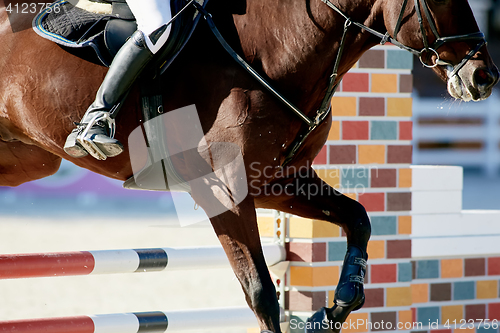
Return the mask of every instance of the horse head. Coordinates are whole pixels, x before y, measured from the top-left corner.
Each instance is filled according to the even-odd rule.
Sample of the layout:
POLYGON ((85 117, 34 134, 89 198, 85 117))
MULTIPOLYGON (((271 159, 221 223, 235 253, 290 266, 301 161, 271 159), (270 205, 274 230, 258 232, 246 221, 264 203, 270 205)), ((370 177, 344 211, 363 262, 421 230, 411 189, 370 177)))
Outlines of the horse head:
POLYGON ((388 0, 384 0, 383 11, 385 25, 388 30, 388 40, 418 56, 424 66, 432 68, 447 84, 449 94, 455 98, 467 101, 480 101, 490 96, 493 87, 499 80, 500 75, 488 52, 484 35, 479 29, 467 0, 415 0, 411 1, 405 0, 396 1, 388 0))

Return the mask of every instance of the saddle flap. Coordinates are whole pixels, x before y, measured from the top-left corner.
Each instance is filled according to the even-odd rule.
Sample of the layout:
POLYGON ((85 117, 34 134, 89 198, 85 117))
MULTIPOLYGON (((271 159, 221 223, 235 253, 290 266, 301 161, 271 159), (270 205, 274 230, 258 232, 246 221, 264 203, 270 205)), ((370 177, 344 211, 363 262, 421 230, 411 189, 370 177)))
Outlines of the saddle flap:
POLYGON ((105 44, 113 58, 119 50, 130 36, 137 30, 137 25, 135 21, 122 20, 118 19, 114 19, 107 22, 104 33, 104 38, 105 44))

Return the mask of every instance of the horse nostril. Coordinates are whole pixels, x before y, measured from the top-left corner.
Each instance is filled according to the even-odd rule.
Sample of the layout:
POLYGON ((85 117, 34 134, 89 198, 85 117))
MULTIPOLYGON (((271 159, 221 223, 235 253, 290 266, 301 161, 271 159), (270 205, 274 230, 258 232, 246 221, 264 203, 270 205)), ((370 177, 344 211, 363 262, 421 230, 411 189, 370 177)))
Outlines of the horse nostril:
POLYGON ((474 82, 475 82, 477 86, 481 86, 485 88, 485 89, 489 88, 498 82, 498 71, 494 74, 490 69, 486 69, 480 68, 474 71, 474 76, 473 74, 474 82))

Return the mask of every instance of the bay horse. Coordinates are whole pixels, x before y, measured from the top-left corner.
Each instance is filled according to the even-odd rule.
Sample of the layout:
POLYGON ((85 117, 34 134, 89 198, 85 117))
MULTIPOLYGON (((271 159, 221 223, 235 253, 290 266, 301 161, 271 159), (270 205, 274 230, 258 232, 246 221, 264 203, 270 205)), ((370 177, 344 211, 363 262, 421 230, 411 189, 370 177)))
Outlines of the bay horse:
MULTIPOLYGON (((310 165, 325 143, 331 122, 331 116, 317 124, 285 169, 281 167, 295 141, 309 126, 293 114, 229 56, 205 25, 201 24, 178 59, 166 72, 162 80, 165 112, 196 104, 207 145, 213 142, 228 142, 238 146, 242 154, 250 191, 242 201, 227 211, 211 218, 211 222, 263 332, 280 332, 277 296, 262 254, 255 209, 259 207, 283 211, 307 218, 321 220, 341 226, 347 235, 349 262, 345 260, 333 308, 323 310, 317 318, 343 322, 349 313, 364 304, 363 277, 367 244, 371 231, 369 219, 362 205, 332 189, 317 176, 310 165), (276 195, 264 189, 275 186, 291 189, 276 195), (321 190, 308 193, 296 189, 312 187, 321 190), (299 167, 308 171, 298 173, 299 167)), ((241 0, 223 1, 211 0, 207 7, 215 23, 228 42, 249 64, 310 118, 314 118, 328 88, 331 71, 337 66, 336 84, 363 54, 383 39, 413 52, 447 83, 450 94, 457 99, 478 101, 487 98, 499 77, 498 71, 491 59, 467 0, 389 0, 241 0), (338 60, 339 49, 344 49, 338 60)), ((90 104, 106 72, 106 68, 79 58, 51 42, 40 38, 30 29, 12 31, 13 24, 30 25, 30 15, 7 15, 5 0, 0 0, 0 186, 14 186, 51 175, 57 171, 62 158, 101 175, 124 181, 133 175, 126 138, 142 123, 138 87, 134 86, 117 119, 117 139, 125 144, 125 153, 101 162, 91 157, 72 159, 62 149, 65 139, 90 104)), ((210 209, 208 201, 193 190, 193 198, 203 209, 210 209)), ((310 329, 309 332, 338 332, 337 327, 310 329)), ((177 166, 181 173, 191 167, 187 164, 177 166)))

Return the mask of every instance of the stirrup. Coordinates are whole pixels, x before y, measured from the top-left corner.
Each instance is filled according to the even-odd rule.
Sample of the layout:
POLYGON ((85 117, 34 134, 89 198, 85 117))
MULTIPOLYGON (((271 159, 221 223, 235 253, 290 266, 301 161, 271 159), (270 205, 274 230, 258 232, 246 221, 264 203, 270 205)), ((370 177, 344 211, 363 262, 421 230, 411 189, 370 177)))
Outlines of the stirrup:
POLYGON ((108 156, 94 143, 92 138, 88 134, 89 130, 94 126, 101 126, 96 123, 103 122, 107 124, 110 132, 109 137, 113 139, 115 134, 116 128, 115 119, 111 118, 109 112, 105 112, 101 111, 96 113, 86 126, 82 132, 78 135, 76 139, 89 154, 95 158, 99 160, 106 160, 108 156))

